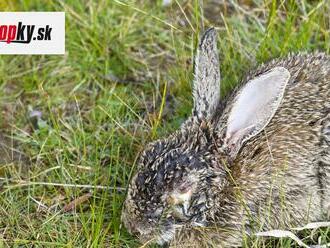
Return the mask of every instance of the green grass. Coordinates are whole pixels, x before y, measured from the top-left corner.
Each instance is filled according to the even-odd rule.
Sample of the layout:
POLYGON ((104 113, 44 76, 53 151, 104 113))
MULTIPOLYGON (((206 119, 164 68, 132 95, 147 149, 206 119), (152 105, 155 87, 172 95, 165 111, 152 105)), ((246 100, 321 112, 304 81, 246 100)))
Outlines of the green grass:
MULTIPOLYGON (((197 42, 199 32, 205 27, 216 25, 219 33, 219 46, 222 76, 222 93, 226 94, 250 68, 273 57, 282 56, 291 52, 320 50, 330 53, 329 1, 296 1, 246 0, 240 5, 235 0, 214 6, 213 1, 204 1, 202 11, 197 0, 175 1, 171 6, 163 7, 160 1, 87 1, 70 0, 66 1, 8 0, 0 3, 1 11, 66 11, 66 54, 62 56, 0 56, 0 102, 2 114, 0 121, 1 134, 0 161, 0 247, 136 247, 140 244, 120 226, 120 214, 126 186, 137 155, 149 141, 162 137, 176 129, 191 112, 192 100, 191 96, 192 58, 197 42), (33 110, 42 111, 42 119, 38 121, 38 129, 34 128, 28 114, 33 110), (75 198, 82 201, 70 210, 70 204, 75 198), (70 187, 70 184, 89 185, 90 187, 70 187)), ((254 247, 290 247, 295 245, 290 239, 283 239, 279 241, 253 241, 254 247)), ((329 242, 329 228, 320 231, 320 237, 329 242)))

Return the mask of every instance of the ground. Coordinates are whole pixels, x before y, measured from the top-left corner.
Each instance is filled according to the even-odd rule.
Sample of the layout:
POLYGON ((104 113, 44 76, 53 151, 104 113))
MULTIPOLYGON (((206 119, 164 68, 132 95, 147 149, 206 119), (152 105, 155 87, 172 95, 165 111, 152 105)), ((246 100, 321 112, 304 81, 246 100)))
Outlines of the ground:
MULTIPOLYGON (((164 136, 176 129, 191 112, 192 100, 191 95, 192 59, 200 32, 207 27, 216 26, 219 36, 218 42, 222 81, 222 94, 227 94, 250 68, 271 58, 299 51, 318 51, 330 52, 329 1, 257 0, 199 1, 195 0, 175 1, 133 1, 115 0, 86 1, 71 0, 65 1, 7 0, 0 3, 0 11, 66 11, 66 55, 0 56, 0 106, 2 115, 0 121, 0 247, 138 247, 142 245, 127 233, 120 223, 120 214, 127 184, 138 154, 148 142, 164 136)), ((291 239, 265 241, 259 240, 247 241, 246 247, 291 247, 296 245, 291 239)), ((306 242, 313 244, 330 242, 330 227, 313 234, 306 232, 306 242)))

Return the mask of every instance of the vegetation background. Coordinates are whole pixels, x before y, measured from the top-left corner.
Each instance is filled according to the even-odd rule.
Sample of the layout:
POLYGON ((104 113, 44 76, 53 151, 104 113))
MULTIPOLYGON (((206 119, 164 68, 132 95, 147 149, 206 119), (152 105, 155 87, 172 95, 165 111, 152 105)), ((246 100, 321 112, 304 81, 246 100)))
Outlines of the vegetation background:
MULTIPOLYGON (((0 247, 137 247, 141 245, 127 233, 120 223, 121 205, 125 195, 125 189, 138 154, 149 141, 162 137, 176 129, 191 112, 192 100, 191 95, 192 59, 200 32, 207 27, 216 25, 219 35, 219 46, 222 76, 222 95, 230 91, 246 72, 257 64, 274 57, 286 55, 290 52, 319 50, 330 53, 330 1, 292 0, 211 0, 133 1, 115 0, 85 1, 73 0, 60 1, 44 0, 2 0, 0 4, 0 11, 66 11, 66 54, 62 56, 0 56, 0 65, 0 247)), ((246 247, 294 247, 295 243, 291 239, 270 240, 251 240, 246 247)), ((307 243, 313 244, 330 242, 330 228, 303 234, 307 243)))

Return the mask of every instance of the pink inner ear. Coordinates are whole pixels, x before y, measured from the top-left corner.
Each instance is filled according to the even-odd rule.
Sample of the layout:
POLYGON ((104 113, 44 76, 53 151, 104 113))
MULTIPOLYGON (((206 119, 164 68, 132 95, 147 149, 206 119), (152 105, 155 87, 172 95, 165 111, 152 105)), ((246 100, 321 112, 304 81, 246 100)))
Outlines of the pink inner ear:
POLYGON ((290 78, 290 72, 283 67, 275 67, 270 70, 248 81, 238 93, 235 99, 228 118, 227 123, 226 144, 230 150, 230 155, 233 159, 237 155, 243 143, 263 130, 270 121, 278 108, 284 95, 286 86, 290 78))

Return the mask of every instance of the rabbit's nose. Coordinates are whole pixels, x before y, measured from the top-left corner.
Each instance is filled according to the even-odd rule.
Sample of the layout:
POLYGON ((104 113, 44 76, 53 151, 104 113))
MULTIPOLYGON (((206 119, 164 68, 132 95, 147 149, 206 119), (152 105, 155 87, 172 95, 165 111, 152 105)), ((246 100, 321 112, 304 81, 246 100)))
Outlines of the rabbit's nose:
POLYGON ((136 229, 131 229, 131 234, 135 236, 139 236, 140 234, 140 232, 136 229))
POLYGON ((147 230, 140 225, 135 223, 132 223, 132 228, 133 234, 139 236, 145 235, 149 232, 147 230))
POLYGON ((141 233, 141 231, 136 224, 137 223, 131 223, 130 230, 133 235, 135 235, 139 236, 141 233))

